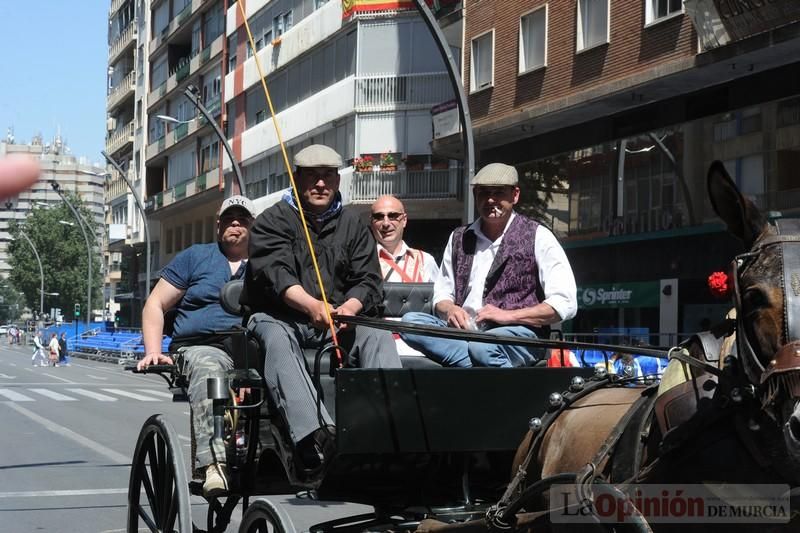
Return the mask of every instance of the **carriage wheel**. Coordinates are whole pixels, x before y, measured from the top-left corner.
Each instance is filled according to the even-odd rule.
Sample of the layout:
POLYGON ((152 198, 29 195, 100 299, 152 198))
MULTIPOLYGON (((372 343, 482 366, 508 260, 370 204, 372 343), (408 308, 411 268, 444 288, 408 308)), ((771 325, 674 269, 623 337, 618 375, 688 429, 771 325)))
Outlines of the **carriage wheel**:
POLYGON ((263 500, 258 500, 251 503, 245 512, 239 529, 239 533, 286 533, 277 512, 270 502, 263 500))
POLYGON ((189 490, 183 457, 174 428, 160 415, 153 415, 145 423, 140 432, 135 449, 131 471, 128 496, 128 533, 138 533, 140 517, 147 530, 153 532, 165 532, 192 533, 192 526, 189 490))

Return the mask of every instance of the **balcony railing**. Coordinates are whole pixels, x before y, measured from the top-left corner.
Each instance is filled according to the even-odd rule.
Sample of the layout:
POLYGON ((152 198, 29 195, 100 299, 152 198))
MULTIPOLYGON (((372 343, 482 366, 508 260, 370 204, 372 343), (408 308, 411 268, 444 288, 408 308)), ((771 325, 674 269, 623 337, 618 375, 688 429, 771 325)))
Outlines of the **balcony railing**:
POLYGON ((137 20, 133 19, 114 42, 109 47, 109 63, 113 63, 120 54, 120 53, 126 49, 129 44, 131 44, 137 33, 137 20))
POLYGON ((383 111, 399 109, 426 108, 453 98, 452 88, 447 73, 419 73, 399 76, 392 74, 361 76, 356 79, 356 111, 383 111))
POLYGON ((113 155, 117 151, 122 148, 128 143, 132 143, 134 135, 134 122, 132 121, 126 125, 113 133, 107 138, 106 145, 106 152, 113 155))
POLYGON ((118 11, 127 0, 112 0, 109 12, 109 17, 118 11))
POLYGON ((107 97, 107 109, 109 110, 114 108, 119 102, 123 100, 135 90, 136 76, 136 72, 132 70, 129 74, 124 77, 109 93, 107 97))
POLYGON ((215 168, 181 183, 177 184, 173 187, 148 198, 145 207, 148 211, 161 209, 170 205, 179 200, 190 197, 203 191, 219 185, 219 169, 215 168))
POLYGON ((351 203, 372 203, 380 196, 389 194, 401 199, 458 199, 460 169, 456 168, 439 170, 430 169, 415 171, 406 170, 369 172, 354 172, 350 181, 349 196, 351 203))

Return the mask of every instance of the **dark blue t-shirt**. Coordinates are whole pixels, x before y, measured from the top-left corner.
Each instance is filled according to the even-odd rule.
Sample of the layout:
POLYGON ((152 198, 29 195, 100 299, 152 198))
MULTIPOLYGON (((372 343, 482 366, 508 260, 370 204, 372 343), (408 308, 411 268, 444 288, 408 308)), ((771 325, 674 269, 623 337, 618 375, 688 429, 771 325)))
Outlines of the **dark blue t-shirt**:
POLYGON ((186 291, 178 305, 174 326, 174 337, 192 336, 226 330, 240 324, 242 319, 225 311, 219 303, 219 293, 223 285, 233 279, 242 278, 247 262, 243 261, 236 273, 231 277, 229 263, 216 242, 208 244, 196 244, 181 252, 161 271, 161 277, 177 288, 186 291))

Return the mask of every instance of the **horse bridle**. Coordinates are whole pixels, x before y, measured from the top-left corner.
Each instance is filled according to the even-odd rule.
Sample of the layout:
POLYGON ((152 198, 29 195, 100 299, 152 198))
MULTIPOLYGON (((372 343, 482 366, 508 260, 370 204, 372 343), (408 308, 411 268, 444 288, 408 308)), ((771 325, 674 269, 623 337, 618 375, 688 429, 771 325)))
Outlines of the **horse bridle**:
POLYGON ((762 238, 752 250, 736 257, 733 262, 734 299, 737 313, 737 335, 736 339, 740 362, 750 382, 760 387, 763 406, 772 403, 781 390, 791 397, 800 397, 800 219, 782 219, 774 222, 776 233, 762 238), (745 320, 742 310, 742 296, 740 286, 741 277, 759 255, 771 246, 779 246, 782 264, 782 272, 781 285, 784 290, 784 307, 783 311, 784 341, 765 368, 757 355, 744 326, 745 320))

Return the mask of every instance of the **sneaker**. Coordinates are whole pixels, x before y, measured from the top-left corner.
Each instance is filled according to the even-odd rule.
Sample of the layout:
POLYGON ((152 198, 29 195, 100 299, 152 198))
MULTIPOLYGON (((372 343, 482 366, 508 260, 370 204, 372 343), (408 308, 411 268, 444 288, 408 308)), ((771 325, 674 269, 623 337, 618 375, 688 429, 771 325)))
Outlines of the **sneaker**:
POLYGON ((203 484, 203 493, 206 498, 215 498, 228 492, 228 485, 224 463, 208 465, 205 471, 205 480, 203 484))

